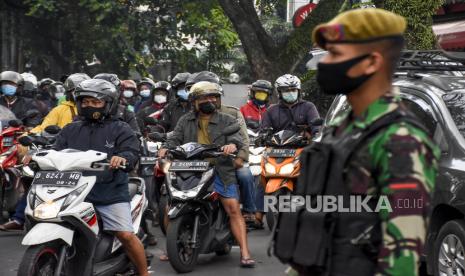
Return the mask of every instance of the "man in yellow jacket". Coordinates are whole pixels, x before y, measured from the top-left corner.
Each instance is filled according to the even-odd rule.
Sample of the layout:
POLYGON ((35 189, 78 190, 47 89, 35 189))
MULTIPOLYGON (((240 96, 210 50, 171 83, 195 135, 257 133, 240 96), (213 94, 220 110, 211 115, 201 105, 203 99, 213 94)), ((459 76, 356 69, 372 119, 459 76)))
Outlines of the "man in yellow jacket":
POLYGON ((76 73, 69 76, 66 80, 64 84, 66 91, 66 100, 56 107, 52 109, 44 119, 42 123, 31 130, 30 132, 35 133, 39 133, 43 131, 48 126, 52 125, 56 125, 62 128, 73 121, 74 117, 77 115, 77 111, 73 96, 72 94, 79 83, 86 79, 90 79, 90 77, 83 73, 76 73))

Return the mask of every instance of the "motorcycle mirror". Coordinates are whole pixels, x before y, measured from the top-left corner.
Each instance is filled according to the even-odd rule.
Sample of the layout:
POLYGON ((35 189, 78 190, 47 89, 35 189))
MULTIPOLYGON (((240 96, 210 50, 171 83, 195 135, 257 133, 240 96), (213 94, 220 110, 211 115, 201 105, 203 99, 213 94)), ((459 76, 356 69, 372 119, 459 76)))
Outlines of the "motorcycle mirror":
POLYGON ((239 124, 236 123, 231 125, 223 129, 222 134, 226 136, 231 135, 239 131, 240 129, 240 128, 239 124))
POLYGON ((46 132, 53 135, 58 134, 61 130, 61 128, 59 126, 55 125, 49 125, 51 126, 47 126, 45 129, 46 132))
POLYGON ((152 141, 162 142, 166 140, 166 134, 157 132, 153 132, 148 134, 149 139, 154 140, 152 141))
POLYGON ((319 126, 323 125, 324 121, 322 118, 316 118, 312 120, 311 123, 312 126, 319 126))
POLYGON ((145 123, 149 125, 156 125, 158 124, 158 120, 152 117, 145 117, 144 120, 145 123))
POLYGON ((19 127, 24 123, 20 120, 16 119, 14 120, 10 120, 8 123, 9 126, 14 127, 19 127))
POLYGON ((29 118, 33 118, 39 115, 41 113, 36 109, 31 109, 33 110, 28 110, 26 113, 26 117, 29 118))
POLYGON ((33 143, 33 141, 31 137, 27 136, 23 136, 18 139, 18 140, 21 145, 28 147, 32 145, 33 143))

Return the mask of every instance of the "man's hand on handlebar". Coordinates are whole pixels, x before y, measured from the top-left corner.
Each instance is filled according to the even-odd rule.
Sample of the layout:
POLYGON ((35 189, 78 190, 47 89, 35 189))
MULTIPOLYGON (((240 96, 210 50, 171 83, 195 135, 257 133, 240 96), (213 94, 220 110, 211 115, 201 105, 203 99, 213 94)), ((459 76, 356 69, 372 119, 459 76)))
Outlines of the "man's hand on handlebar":
POLYGON ((127 160, 125 158, 117 156, 113 156, 110 161, 110 168, 113 169, 118 169, 122 166, 126 166, 126 164, 127 160))
POLYGON ((168 149, 164 148, 162 148, 158 150, 158 157, 163 158, 165 157, 168 151, 168 149))
POLYGON ((237 148, 235 144, 229 144, 227 145, 226 145, 221 148, 224 154, 227 155, 231 154, 237 151, 237 148))

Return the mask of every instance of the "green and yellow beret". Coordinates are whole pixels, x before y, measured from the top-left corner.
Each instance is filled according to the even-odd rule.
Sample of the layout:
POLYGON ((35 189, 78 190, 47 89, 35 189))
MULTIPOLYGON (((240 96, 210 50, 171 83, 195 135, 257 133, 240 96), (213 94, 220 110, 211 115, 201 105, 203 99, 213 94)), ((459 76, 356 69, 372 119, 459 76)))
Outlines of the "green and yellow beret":
POLYGON ((344 12, 338 15, 330 21, 319 25, 313 30, 312 39, 318 46, 324 49, 327 42, 334 43, 359 43, 370 42, 388 38, 402 37, 407 25, 405 18, 396 14, 382 9, 372 8, 357 9, 344 12))

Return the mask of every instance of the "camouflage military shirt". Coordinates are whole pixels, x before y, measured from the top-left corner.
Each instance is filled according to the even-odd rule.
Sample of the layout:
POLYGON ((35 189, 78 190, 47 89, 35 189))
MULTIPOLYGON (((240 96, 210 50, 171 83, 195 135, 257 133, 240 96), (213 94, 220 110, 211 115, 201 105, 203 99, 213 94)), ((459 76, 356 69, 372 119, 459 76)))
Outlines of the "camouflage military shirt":
MULTIPOLYGON (((386 195, 389 201, 393 212, 380 212, 382 237, 383 241, 378 256, 377 275, 396 275, 409 276, 418 274, 418 268, 425 240, 430 199, 435 183, 439 150, 424 131, 407 123, 394 123, 378 132, 364 142, 348 161, 346 173, 344 177, 353 194, 364 195, 386 195)), ((389 93, 372 103, 362 115, 355 118, 350 110, 333 120, 329 125, 336 127, 336 135, 350 132, 357 128, 365 129, 380 117, 398 108, 403 108, 400 97, 395 92, 389 93)))

